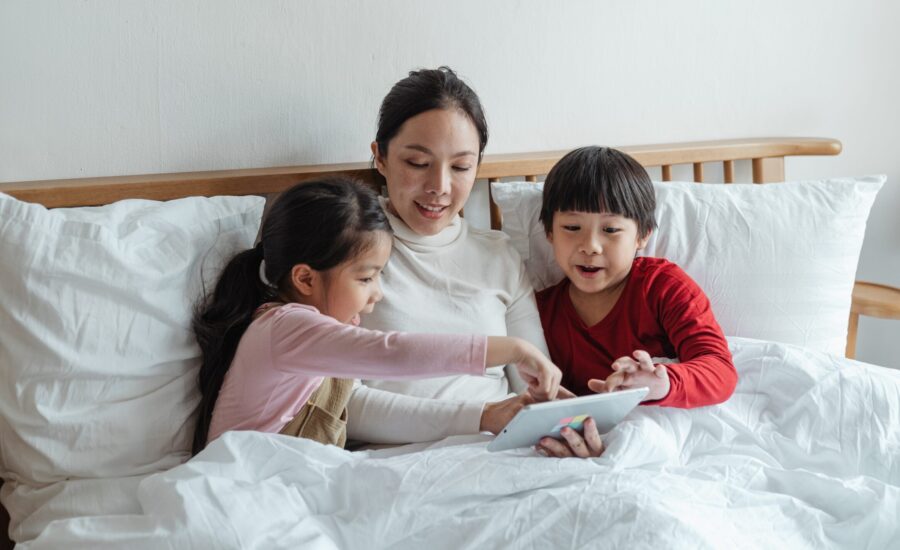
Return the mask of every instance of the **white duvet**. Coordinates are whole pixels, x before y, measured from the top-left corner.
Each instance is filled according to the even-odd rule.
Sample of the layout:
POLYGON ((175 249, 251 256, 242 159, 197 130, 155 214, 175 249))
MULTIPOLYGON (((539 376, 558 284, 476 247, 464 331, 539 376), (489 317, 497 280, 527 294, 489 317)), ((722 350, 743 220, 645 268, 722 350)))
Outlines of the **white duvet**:
POLYGON ((600 459, 546 459, 528 449, 488 454, 485 437, 449 440, 431 446, 353 453, 293 438, 244 432, 228 433, 190 462, 141 481, 136 496, 142 514, 103 516, 53 522, 38 538, 21 548, 339 548, 683 548, 900 548, 900 372, 777 344, 731 338, 731 345, 740 378, 735 394, 725 405, 691 410, 640 407, 605 437, 608 449, 600 459))

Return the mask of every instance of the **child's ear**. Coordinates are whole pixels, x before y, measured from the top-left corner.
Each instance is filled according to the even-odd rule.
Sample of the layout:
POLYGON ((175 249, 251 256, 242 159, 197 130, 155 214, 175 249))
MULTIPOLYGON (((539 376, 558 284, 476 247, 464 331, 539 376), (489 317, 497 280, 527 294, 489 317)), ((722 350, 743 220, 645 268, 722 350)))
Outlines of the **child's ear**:
POLYGON ((315 287, 319 284, 318 272, 313 269, 307 264, 296 264, 291 270, 290 275, 292 287, 302 296, 312 296, 315 287))
POLYGON ((384 160, 380 153, 377 142, 373 141, 370 146, 374 159, 375 167, 380 174, 384 177, 384 160))
POLYGON ((642 250, 646 247, 653 232, 652 229, 647 232, 647 234, 642 237, 638 238, 638 243, 637 250, 642 250))
POLYGON ((552 246, 553 243, 553 238, 552 231, 549 231, 545 233, 547 240, 552 246))

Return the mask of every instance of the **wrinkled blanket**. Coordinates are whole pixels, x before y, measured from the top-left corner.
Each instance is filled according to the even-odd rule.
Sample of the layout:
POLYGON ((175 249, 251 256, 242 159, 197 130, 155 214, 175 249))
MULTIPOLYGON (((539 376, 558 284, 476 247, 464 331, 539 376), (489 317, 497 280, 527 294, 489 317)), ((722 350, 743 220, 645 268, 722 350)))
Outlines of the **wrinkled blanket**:
POLYGON ((600 459, 547 459, 527 449, 490 454, 484 448, 489 437, 453 438, 437 444, 353 453, 290 437, 247 432, 229 432, 187 463, 141 481, 136 496, 144 513, 57 521, 24 548, 305 548, 583 548, 900 548, 900 372, 775 343, 731 338, 730 343, 740 378, 735 395, 723 405, 689 410, 640 406, 606 436, 607 451, 600 459))

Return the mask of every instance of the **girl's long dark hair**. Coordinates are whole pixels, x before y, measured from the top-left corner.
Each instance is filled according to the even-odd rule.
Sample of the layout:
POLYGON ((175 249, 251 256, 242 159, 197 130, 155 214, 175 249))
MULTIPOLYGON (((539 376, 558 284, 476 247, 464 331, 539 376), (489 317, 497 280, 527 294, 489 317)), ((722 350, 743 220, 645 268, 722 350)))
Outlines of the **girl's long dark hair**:
POLYGON ((214 407, 227 372, 235 355, 240 339, 251 323, 254 312, 261 305, 289 292, 291 268, 303 262, 318 271, 325 271, 354 258, 374 243, 377 231, 391 232, 390 225, 374 191, 350 178, 336 177, 301 183, 282 193, 276 200, 263 221, 259 244, 234 256, 225 267, 212 293, 204 297, 196 308, 192 326, 202 352, 202 362, 199 375, 201 399, 193 444, 193 455, 202 450, 206 444, 214 407), (265 277, 272 285, 264 283, 260 275, 260 264, 265 259, 265 277))

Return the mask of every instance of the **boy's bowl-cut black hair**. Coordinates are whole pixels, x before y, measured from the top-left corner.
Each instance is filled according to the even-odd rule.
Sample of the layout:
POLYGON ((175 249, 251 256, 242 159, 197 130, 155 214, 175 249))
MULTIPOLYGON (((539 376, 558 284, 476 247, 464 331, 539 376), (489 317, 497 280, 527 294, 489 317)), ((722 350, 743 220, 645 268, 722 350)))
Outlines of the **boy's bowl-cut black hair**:
POLYGON ((552 167, 545 180, 540 218, 548 235, 552 230, 554 213, 562 211, 573 211, 617 214, 633 220, 637 223, 639 237, 645 237, 656 227, 655 212, 656 200, 652 181, 644 168, 629 155, 613 148, 596 146, 587 146, 570 151, 552 167))

